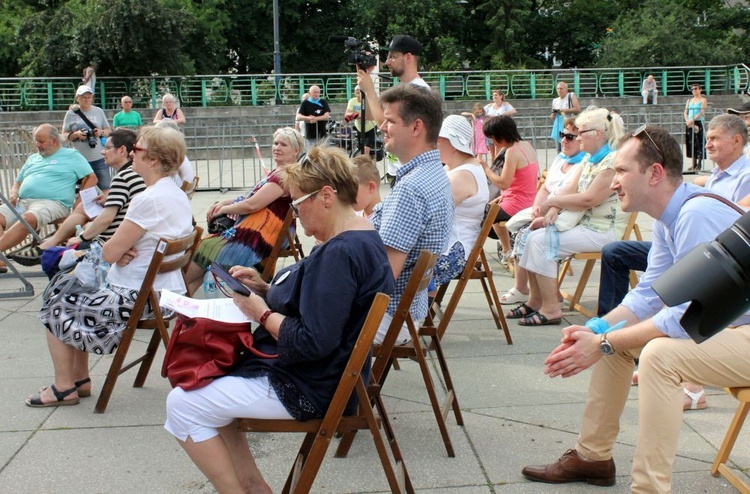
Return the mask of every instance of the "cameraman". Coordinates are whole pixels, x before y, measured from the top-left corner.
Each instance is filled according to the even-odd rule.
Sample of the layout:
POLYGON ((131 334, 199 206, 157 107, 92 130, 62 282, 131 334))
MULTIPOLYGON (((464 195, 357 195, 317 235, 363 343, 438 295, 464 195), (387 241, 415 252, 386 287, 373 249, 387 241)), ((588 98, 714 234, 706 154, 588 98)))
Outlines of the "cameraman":
POLYGON ((103 193, 109 190, 111 181, 111 174, 102 156, 103 146, 100 138, 108 136, 110 132, 110 126, 102 109, 93 105, 93 91, 89 86, 83 85, 76 90, 75 97, 76 104, 72 105, 64 118, 62 129, 63 138, 71 142, 74 148, 80 152, 89 163, 98 180, 98 186, 103 193))
MULTIPOLYGON (((348 123, 354 120, 355 127, 358 133, 363 133, 361 118, 361 91, 359 86, 356 86, 354 91, 355 97, 351 98, 348 103, 345 114, 345 118, 348 123)), ((376 122, 371 119, 367 119, 365 122, 364 137, 364 145, 363 154, 366 156, 370 156, 370 150, 375 146, 376 132, 376 122)))

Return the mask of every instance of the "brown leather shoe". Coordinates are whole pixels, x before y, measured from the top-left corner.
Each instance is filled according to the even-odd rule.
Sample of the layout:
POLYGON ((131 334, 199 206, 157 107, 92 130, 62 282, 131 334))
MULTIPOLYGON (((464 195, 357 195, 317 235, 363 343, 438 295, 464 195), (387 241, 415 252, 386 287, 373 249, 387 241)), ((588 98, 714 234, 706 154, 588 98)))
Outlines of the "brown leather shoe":
POLYGON ((614 486, 616 471, 613 459, 602 461, 592 461, 582 458, 575 449, 569 449, 557 462, 546 465, 524 466, 522 473, 527 479, 538 482, 551 483, 586 482, 591 485, 604 486, 614 486))

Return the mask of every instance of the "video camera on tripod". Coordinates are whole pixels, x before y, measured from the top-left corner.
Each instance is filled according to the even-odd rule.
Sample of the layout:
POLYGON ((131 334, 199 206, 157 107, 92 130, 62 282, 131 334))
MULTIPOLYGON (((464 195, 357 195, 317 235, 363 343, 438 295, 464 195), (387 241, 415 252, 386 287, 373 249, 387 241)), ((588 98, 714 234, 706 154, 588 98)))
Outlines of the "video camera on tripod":
POLYGON ((347 61, 348 65, 354 65, 365 71, 369 68, 377 65, 377 59, 376 52, 369 42, 358 40, 356 38, 348 36, 330 36, 328 42, 336 43, 343 42, 348 56, 347 61))

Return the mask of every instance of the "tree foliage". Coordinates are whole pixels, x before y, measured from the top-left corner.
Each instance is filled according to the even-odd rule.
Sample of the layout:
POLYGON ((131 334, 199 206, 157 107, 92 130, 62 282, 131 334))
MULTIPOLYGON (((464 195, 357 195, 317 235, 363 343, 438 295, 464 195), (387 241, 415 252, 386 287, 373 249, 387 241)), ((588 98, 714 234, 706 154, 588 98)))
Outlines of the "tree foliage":
MULTIPOLYGON (((750 8, 728 5, 722 0, 430 0, 394 2, 390 0, 279 0, 279 19, 281 68, 284 73, 329 72, 348 70, 343 43, 328 43, 329 36, 351 36, 376 42, 384 48, 394 34, 409 33, 425 45, 420 62, 424 70, 490 69, 551 67, 554 61, 565 67, 730 64, 750 58, 750 8)), ((0 76, 75 76, 91 60, 98 62, 100 74, 133 76, 153 74, 271 73, 274 63, 272 0, 0 0, 0 76)))

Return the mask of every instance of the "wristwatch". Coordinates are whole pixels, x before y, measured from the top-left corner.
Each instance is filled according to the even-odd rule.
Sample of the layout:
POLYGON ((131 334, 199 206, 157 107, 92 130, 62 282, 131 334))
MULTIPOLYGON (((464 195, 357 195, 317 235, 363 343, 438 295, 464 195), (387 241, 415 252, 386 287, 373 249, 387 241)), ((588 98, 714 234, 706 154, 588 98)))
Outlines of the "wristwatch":
POLYGON ((601 336, 599 348, 600 351, 603 355, 608 356, 614 354, 615 350, 611 343, 608 340, 606 334, 602 334, 601 336))

